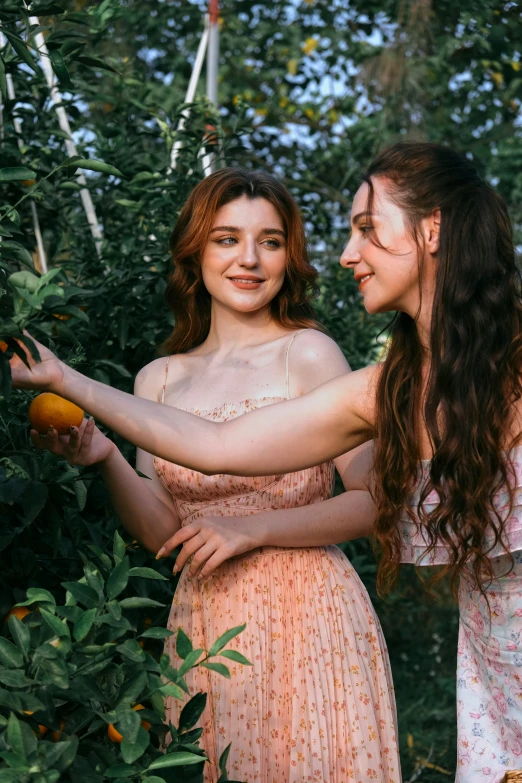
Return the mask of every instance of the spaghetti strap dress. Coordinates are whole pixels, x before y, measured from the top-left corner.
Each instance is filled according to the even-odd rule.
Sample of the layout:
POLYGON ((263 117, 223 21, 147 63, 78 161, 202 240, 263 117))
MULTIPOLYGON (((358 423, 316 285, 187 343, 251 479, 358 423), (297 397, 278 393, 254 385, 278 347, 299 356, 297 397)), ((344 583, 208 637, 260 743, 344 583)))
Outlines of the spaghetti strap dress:
MULTIPOLYGON (((508 770, 522 770, 522 455, 522 448, 516 448, 511 453, 513 472, 514 504, 505 528, 507 548, 515 560, 512 569, 510 557, 499 543, 495 545, 492 536, 489 554, 496 578, 485 588, 486 598, 473 586, 470 578, 464 574, 460 580, 458 600, 459 608, 459 631, 457 655, 457 760, 456 783, 500 783, 508 770)), ((440 565, 448 562, 450 554, 442 542, 428 553, 426 536, 419 523, 404 519, 401 524, 402 540, 402 562, 422 565, 440 565)), ((421 488, 429 476, 429 461, 423 461, 420 471, 420 479, 411 503, 414 509, 418 507, 421 488)), ((496 509, 504 516, 509 504, 508 491, 500 491, 496 497, 496 509)), ((433 491, 425 500, 424 507, 428 513, 438 504, 438 495, 433 491)))
MULTIPOLYGON (((219 777, 218 759, 228 744, 232 743, 226 771, 231 779, 248 783, 369 783, 398 783, 401 779, 397 742, 395 702, 388 654, 381 628, 366 590, 348 559, 338 547, 285 548, 266 546, 228 560, 206 579, 188 579, 184 568, 175 593, 168 625, 174 633, 180 626, 196 646, 207 649, 226 630, 245 623, 247 629, 227 645, 245 655, 253 666, 243 666, 223 658, 231 672, 231 680, 202 667, 189 671, 187 681, 191 694, 202 692, 209 694, 202 718, 202 744, 211 762, 205 765, 205 783, 216 783, 219 777)), ((272 509, 288 509, 324 501, 333 494, 334 466, 331 462, 290 474, 259 477, 210 476, 155 458, 155 470, 172 496, 183 526, 205 516, 237 517, 238 529, 244 517, 272 509)), ((226 403, 209 410, 190 409, 193 414, 221 423, 264 406, 283 401, 285 397, 262 397, 226 403)), ((176 726, 184 703, 170 697, 167 701, 167 716, 176 726)), ((174 667, 181 665, 172 635, 165 645, 174 667)), ((168 367, 167 363, 162 396, 163 403, 168 367)), ((288 343, 286 357, 288 398, 288 343)))

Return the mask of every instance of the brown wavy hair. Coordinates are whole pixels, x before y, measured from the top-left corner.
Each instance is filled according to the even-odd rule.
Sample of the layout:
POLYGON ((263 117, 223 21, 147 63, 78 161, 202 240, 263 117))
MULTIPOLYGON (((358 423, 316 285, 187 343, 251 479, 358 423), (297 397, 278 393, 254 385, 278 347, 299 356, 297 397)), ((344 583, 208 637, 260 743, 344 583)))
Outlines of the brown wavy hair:
POLYGON ((311 328, 324 331, 317 319, 311 301, 318 291, 316 270, 309 261, 303 222, 299 208, 290 193, 276 178, 262 171, 248 171, 240 168, 228 167, 211 174, 194 188, 180 214, 170 238, 170 246, 174 267, 167 283, 165 298, 174 315, 175 323, 173 331, 161 348, 169 354, 186 352, 202 343, 209 333, 211 317, 211 298, 202 281, 201 260, 217 211, 224 205, 244 196, 251 200, 262 198, 271 203, 282 220, 287 246, 286 272, 282 288, 270 304, 272 317, 281 325, 290 329, 311 328))
MULTIPOLYGON (((515 419, 514 408, 522 393, 522 322, 521 277, 516 262, 511 225, 505 203, 480 176, 467 158, 439 144, 407 142, 388 147, 373 161, 362 179, 369 184, 368 214, 372 211, 374 177, 383 180, 390 198, 404 211, 407 227, 417 245, 420 259, 424 256, 419 229, 420 220, 441 209, 440 239, 431 325, 429 374, 424 390, 421 375, 424 354, 417 334, 416 319, 401 311, 394 316, 388 353, 384 362, 377 389, 376 440, 374 465, 378 511, 375 535, 382 552, 377 586, 382 593, 390 589, 397 576, 401 548, 400 519, 417 517, 427 534, 428 552, 440 541, 450 549, 449 564, 430 581, 450 572, 453 591, 463 570, 482 593, 494 577, 488 553, 499 543, 506 549, 505 526, 514 504, 513 466, 508 453, 521 437, 507 441, 515 419), (433 452, 429 474, 421 488, 418 508, 410 508, 411 498, 419 479, 419 422, 424 420, 433 452), (494 495, 504 488, 509 494, 509 507, 500 509, 494 495), (433 490, 440 500, 430 511, 423 506, 433 490)), ((422 260, 418 266, 422 278, 422 260)))

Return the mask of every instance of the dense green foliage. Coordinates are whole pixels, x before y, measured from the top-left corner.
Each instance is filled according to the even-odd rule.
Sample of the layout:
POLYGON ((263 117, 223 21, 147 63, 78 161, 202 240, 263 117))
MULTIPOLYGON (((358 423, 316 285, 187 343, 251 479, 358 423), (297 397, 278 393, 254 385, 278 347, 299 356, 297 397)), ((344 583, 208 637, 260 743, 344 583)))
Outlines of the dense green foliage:
MULTIPOLYGON (((130 391, 135 372, 155 356, 172 323, 162 299, 168 269, 167 240, 177 212, 193 185, 202 177, 200 153, 209 120, 217 126, 222 162, 265 168, 278 174, 293 191, 306 214, 312 256, 321 273, 320 315, 354 367, 362 366, 378 354, 377 335, 387 320, 366 315, 351 276, 340 269, 338 259, 348 228, 348 211, 361 169, 379 147, 398 138, 423 138, 446 142, 469 152, 509 203, 519 238, 522 219, 521 70, 522 22, 515 2, 408 0, 305 0, 224 0, 220 47, 220 116, 206 104, 201 86, 184 132, 175 134, 201 30, 204 3, 170 0, 153 4, 140 0, 41 0, 30 7, 40 18, 80 155, 114 167, 84 170, 104 235, 101 258, 97 254, 81 203, 74 165, 68 165, 64 142, 32 41, 22 0, 6 0, 0 6, 0 24, 9 41, 0 52, 0 88, 3 103, 0 139, 0 340, 7 340, 25 325, 86 374, 130 391), (30 202, 36 202, 51 272, 45 279, 34 279, 36 255, 30 202), (169 152, 174 139, 184 143, 175 171, 169 172, 169 152), (6 99, 6 72, 12 77, 17 101, 6 99), (14 117, 21 119, 21 138, 15 130, 14 117)), ((26 412, 32 393, 10 393, 6 356, 0 353, 0 617, 32 589, 47 590, 52 599, 41 604, 73 634, 73 649, 88 643, 74 635, 74 617, 49 608, 73 606, 62 585, 87 578, 88 559, 103 580, 108 578, 117 523, 96 470, 78 470, 53 457, 35 452, 28 439, 26 412)), ((365 541, 345 546, 375 600, 390 649, 396 686, 405 781, 417 771, 422 781, 447 781, 455 765, 454 675, 456 642, 456 614, 451 597, 441 588, 438 604, 431 603, 411 569, 405 569, 400 591, 383 604, 374 594, 375 562, 365 541)), ((159 602, 146 612, 153 628, 164 626, 172 582, 135 578, 125 595, 159 602)), ((0 713, 6 717, 4 742, 34 743, 24 727, 35 721, 7 699, 0 699, 0 713)), ((32 644, 48 645, 48 624, 34 613, 24 621, 32 644)), ((128 540, 127 555, 133 568, 151 568, 150 555, 128 540)), ((123 638, 134 641, 144 627, 145 611, 135 611, 123 638)), ((26 637, 13 619, 1 631, 6 640, 26 637)), ((94 763, 80 772, 86 781, 103 780, 94 763)), ((101 604, 90 633, 105 633, 101 604)), ((115 692, 100 710, 107 716, 119 701, 115 692)), ((113 649, 115 667, 132 665, 113 649)), ((0 696, 16 688, 1 678, 0 696)), ((70 723, 71 736, 81 735, 80 723, 70 723)), ((56 780, 34 772, 29 780, 56 780)), ((27 694, 42 686, 24 683, 27 694)), ((81 739, 79 757, 89 757, 81 739)), ((119 442, 130 460, 133 449, 119 442)), ((92 708, 90 719, 104 721, 92 708)), ((167 564, 157 570, 168 577, 167 564)), ((104 739, 108 754, 116 750, 104 739)))

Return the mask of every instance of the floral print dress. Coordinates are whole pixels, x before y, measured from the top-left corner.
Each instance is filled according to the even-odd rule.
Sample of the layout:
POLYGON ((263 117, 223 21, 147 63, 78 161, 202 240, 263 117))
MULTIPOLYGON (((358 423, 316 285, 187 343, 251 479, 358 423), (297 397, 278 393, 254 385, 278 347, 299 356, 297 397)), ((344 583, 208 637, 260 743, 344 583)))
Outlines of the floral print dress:
MULTIPOLYGON (((515 494, 513 511, 506 524, 506 541, 515 561, 510 572, 510 556, 506 555, 501 545, 497 545, 489 552, 496 578, 486 590, 490 611, 486 600, 465 576, 461 578, 459 590, 459 632, 457 666, 457 707, 458 755, 456 783, 499 783, 507 771, 522 769, 522 476, 522 449, 517 447, 512 454, 515 494)), ((428 554, 422 529, 409 520, 402 522, 403 551, 401 561, 421 565, 436 565, 448 562, 448 552, 443 545, 437 546, 428 554)), ((509 508, 508 492, 499 492, 496 505, 499 511, 509 508)), ((436 506, 438 499, 435 493, 430 493, 425 504, 427 512, 436 506)), ((429 463, 424 462, 419 488, 428 476, 429 463)), ((413 500, 414 508, 418 503, 418 491, 413 500)))
MULTIPOLYGON (((226 561, 208 578, 188 580, 184 568, 174 597, 168 626, 174 631, 181 626, 196 646, 206 648, 228 629, 246 623, 246 630, 229 644, 247 657, 253 666, 241 666, 224 659, 231 671, 231 680, 203 668, 188 671, 187 680, 191 692, 208 692, 208 703, 202 718, 202 743, 212 764, 206 764, 205 783, 215 783, 219 776, 217 760, 228 744, 232 743, 227 768, 230 779, 252 783, 400 783, 401 777, 396 735, 395 699, 387 650, 380 625, 365 588, 345 555, 335 546, 305 548, 263 547, 226 561)), ((332 462, 291 474, 262 477, 208 476, 156 458, 155 470, 173 497, 183 526, 203 516, 237 517, 238 528, 243 517, 271 509, 286 509, 320 502, 332 496, 334 471, 332 462)), ((286 398, 267 397, 223 404, 212 410, 192 410, 196 415, 221 422, 286 398)), ((167 699, 167 717, 176 725, 183 703, 174 699, 167 699)), ((165 647, 175 667, 180 665, 173 635, 165 647)))

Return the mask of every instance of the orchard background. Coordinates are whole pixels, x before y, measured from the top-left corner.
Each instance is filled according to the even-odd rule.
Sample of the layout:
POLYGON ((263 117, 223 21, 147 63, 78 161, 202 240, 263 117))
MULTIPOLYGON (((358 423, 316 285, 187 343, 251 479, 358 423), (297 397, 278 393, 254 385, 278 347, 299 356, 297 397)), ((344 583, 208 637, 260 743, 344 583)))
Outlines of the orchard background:
MULTIPOLYGON (((135 372, 154 357, 173 324, 162 298, 169 266, 167 239, 183 201, 202 175, 201 156, 209 124, 216 128, 220 163, 267 169, 282 178, 304 209, 312 256, 322 276, 318 313, 355 369, 377 357, 387 320, 366 315, 351 277, 337 263, 348 229, 348 212, 361 169, 381 146, 398 139, 413 138, 445 142, 468 153, 509 204, 519 243, 522 220, 521 19, 517 2, 442 0, 224 0, 221 12, 219 112, 206 103, 202 81, 183 133, 175 133, 203 26, 204 3, 185 0, 40 0, 25 7, 22 0, 2 0, 0 26, 7 40, 0 52, 1 123, 0 128, 0 339, 9 342, 24 326, 84 373, 130 392, 135 372), (106 165, 82 163, 103 234, 101 256, 97 253, 79 195, 77 165, 70 163, 39 60, 28 15, 38 15, 80 156, 106 165), (37 206, 50 272, 42 278, 33 228, 31 200, 37 206), (183 142, 175 171, 169 172, 170 150, 175 140, 183 142), (7 98, 6 74, 11 76, 17 100, 7 98)), ((7 357, 0 353, 0 619, 17 603, 26 603, 32 614, 3 623, 0 639, 0 781, 47 783, 66 779, 97 783, 107 780, 201 780, 201 763, 194 764, 201 702, 192 703, 172 752, 185 753, 183 766, 154 768, 161 722, 161 642, 173 589, 168 562, 159 565, 120 529, 96 469, 79 470, 33 449, 28 436, 27 410, 32 393, 10 391, 7 357), (105 734, 113 721, 134 741, 115 746, 105 734), (144 699, 150 730, 145 730, 131 705, 144 699), (44 723, 57 733, 53 744, 37 727, 44 723)), ((456 609, 446 585, 439 585, 435 601, 427 596, 411 568, 404 568, 399 589, 383 603, 375 594, 375 560, 366 541, 344 545, 374 599, 390 650, 396 688, 404 780, 451 781, 455 767, 455 719, 456 609)), ((117 441, 130 461, 134 449, 117 441)), ((189 657, 191 643, 181 638, 180 646, 189 657)), ((183 673, 166 672, 173 684, 183 673)))

